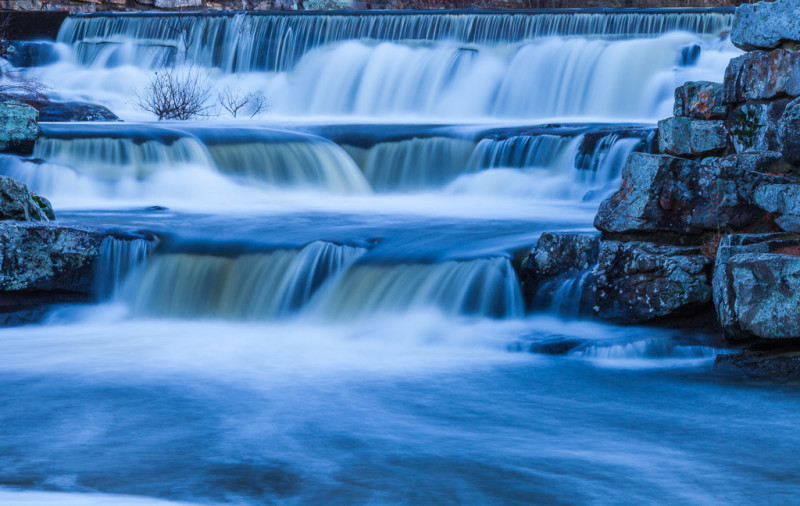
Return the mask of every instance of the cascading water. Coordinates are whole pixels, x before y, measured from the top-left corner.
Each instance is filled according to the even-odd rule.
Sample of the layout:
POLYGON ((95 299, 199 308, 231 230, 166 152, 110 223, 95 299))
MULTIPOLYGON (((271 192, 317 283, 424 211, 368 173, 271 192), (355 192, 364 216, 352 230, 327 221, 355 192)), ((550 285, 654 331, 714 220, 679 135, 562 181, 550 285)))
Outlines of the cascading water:
MULTIPOLYGON (((0 173, 13 176, 52 201, 58 221, 44 226, 85 225, 107 229, 116 238, 104 241, 94 275, 98 304, 55 308, 42 324, 0 329, 0 425, 0 502, 152 504, 166 499, 204 504, 327 503, 633 503, 792 502, 800 485, 790 474, 800 442, 795 426, 800 405, 790 392, 739 384, 709 372, 719 344, 702 331, 623 327, 587 320, 582 293, 592 271, 570 272, 541 290, 533 308, 525 308, 515 267, 545 231, 589 233, 600 199, 619 187, 619 174, 630 152, 653 150, 655 122, 671 114, 673 87, 689 80, 719 81, 730 58, 739 54, 727 38, 733 10, 293 13, 191 13, 69 16, 42 65, 20 70, 47 82, 55 99, 100 102, 126 121, 109 123, 44 123, 32 157, 0 154, 0 173), (212 83, 211 97, 227 89, 263 94, 271 107, 263 116, 159 122, 136 106, 136 95, 162 65, 192 66, 212 83)), ((16 304, 14 294, 0 302, 0 312, 16 304)))

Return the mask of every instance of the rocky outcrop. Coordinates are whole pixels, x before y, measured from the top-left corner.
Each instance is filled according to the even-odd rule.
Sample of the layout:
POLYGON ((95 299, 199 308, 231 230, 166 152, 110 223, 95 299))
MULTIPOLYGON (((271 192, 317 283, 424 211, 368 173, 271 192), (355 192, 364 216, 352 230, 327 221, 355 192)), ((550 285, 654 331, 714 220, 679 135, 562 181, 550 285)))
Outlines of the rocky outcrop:
POLYGON ((1 102, 0 107, 0 152, 13 152, 23 154, 28 154, 32 151, 33 145, 39 133, 38 124, 38 111, 29 105, 16 102, 1 102))
POLYGON ((636 323, 686 315, 696 312, 708 306, 712 295, 710 277, 712 260, 702 254, 699 247, 681 247, 637 241, 631 242, 605 240, 600 243, 599 260, 594 272, 596 289, 594 313, 601 318, 636 323))
POLYGON ((718 83, 701 81, 697 82, 688 82, 679 87, 675 91, 674 116, 679 117, 710 120, 710 119, 721 120, 726 119, 727 113, 724 97, 724 87, 718 83))
POLYGON ((35 221, 33 222, 46 221, 56 218, 50 203, 46 198, 32 194, 24 184, 16 180, 9 177, 0 175, 0 220, 35 221))
MULTIPOLYGON (((536 245, 523 262, 520 271, 523 293, 528 307, 536 308, 537 300, 553 301, 557 289, 594 267, 597 262, 599 247, 599 236, 595 234, 545 233, 540 236, 536 245)), ((577 305, 576 311, 586 312, 593 302, 586 297, 587 294, 576 293, 577 305)))
POLYGON ((800 52, 786 49, 777 49, 770 52, 758 51, 747 53, 732 60, 726 70, 724 83, 725 95, 725 102, 729 104, 743 102, 749 100, 763 100, 786 96, 800 96, 800 52))
POLYGON ((723 121, 700 120, 686 117, 672 117, 658 122, 659 149, 662 153, 679 156, 705 156, 720 153, 728 146, 728 134, 723 121))
POLYGON ((765 235, 730 235, 723 238, 718 249, 713 278, 713 297, 718 319, 726 336, 731 340, 766 339, 788 339, 800 336, 800 245, 800 238, 783 234, 765 235))
POLYGON ((757 227, 766 217, 767 212, 754 202, 755 190, 764 184, 778 184, 790 181, 785 176, 775 173, 783 169, 779 153, 769 153, 734 155, 722 158, 713 157, 698 161, 663 155, 632 153, 623 169, 621 189, 601 204, 594 223, 596 228, 607 233, 638 233, 671 232, 687 234, 697 234, 727 228, 744 229, 757 227))
POLYGON ((93 121, 119 121, 118 117, 106 107, 99 105, 81 102, 46 102, 37 107, 39 111, 39 121, 52 122, 93 121))
POLYGON ((785 42, 800 41, 800 20, 797 16, 798 6, 796 0, 779 0, 774 2, 762 2, 755 4, 743 4, 737 8, 736 16, 731 33, 731 41, 738 47, 747 51, 762 49, 771 49, 779 47, 785 42))

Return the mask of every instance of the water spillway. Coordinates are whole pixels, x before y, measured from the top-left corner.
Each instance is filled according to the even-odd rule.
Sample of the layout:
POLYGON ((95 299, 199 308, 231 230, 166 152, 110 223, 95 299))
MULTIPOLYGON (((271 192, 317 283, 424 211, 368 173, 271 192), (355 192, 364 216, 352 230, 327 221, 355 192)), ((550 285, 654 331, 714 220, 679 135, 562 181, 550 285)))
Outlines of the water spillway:
POLYGON ((674 87, 690 80, 720 81, 730 58, 740 54, 727 37, 733 18, 732 9, 643 10, 92 14, 68 17, 47 57, 17 71, 48 83, 54 100, 102 103, 124 120, 118 122, 44 123, 31 156, 0 154, 0 174, 13 176, 53 202, 58 225, 92 226, 111 231, 92 273, 97 299, 88 305, 44 306, 40 323, 0 329, 0 503, 127 504, 471 504, 792 502, 800 493, 800 482, 790 474, 800 442, 796 429, 800 404, 795 393, 715 372, 712 363, 722 344, 702 329, 631 328, 594 320, 583 295, 592 283, 592 265, 543 284, 523 302, 517 268, 544 232, 596 233, 592 225, 600 201, 619 189, 621 171, 632 151, 653 152, 657 120, 671 115, 674 87), (193 69, 211 84, 211 117, 162 122, 137 106, 136 96, 163 66, 193 69), (233 117, 213 107, 226 89, 267 98, 269 111, 233 117))

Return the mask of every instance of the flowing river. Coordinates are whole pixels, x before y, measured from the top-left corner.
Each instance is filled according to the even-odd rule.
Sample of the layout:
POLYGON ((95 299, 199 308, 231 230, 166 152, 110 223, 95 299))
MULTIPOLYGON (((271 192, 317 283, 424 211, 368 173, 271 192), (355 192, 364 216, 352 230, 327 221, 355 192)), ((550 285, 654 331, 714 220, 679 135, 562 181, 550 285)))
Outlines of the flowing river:
POLYGON ((789 385, 763 384, 713 369, 720 338, 700 332, 617 326, 575 317, 572 280, 526 311, 515 267, 544 231, 590 231, 599 202, 618 187, 620 170, 630 152, 652 150, 655 122, 671 114, 674 88, 688 80, 720 81, 729 59, 739 54, 727 38, 733 15, 726 10, 597 12, 84 15, 67 18, 47 57, 26 71, 46 81, 56 99, 102 103, 125 121, 104 123, 44 123, 32 157, 0 156, 0 170, 51 199, 60 223, 98 225, 155 234, 159 242, 106 240, 94 305, 55 307, 40 324, 0 328, 0 503, 15 504, 606 504, 671 504, 794 503, 800 493, 800 476, 792 463, 800 447, 800 395, 789 385), (159 122, 136 107, 135 95, 164 62, 200 70, 219 91, 232 87, 266 96, 270 110, 261 116, 159 122))

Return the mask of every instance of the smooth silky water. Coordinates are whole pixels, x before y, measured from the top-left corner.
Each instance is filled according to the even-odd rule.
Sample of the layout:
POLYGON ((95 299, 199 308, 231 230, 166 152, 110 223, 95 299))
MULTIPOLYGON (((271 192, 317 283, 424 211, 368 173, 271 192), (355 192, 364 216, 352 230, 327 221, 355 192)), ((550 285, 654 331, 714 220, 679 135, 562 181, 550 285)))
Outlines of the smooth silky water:
POLYGON ((514 268, 543 231, 590 231, 599 201, 618 187, 620 170, 630 152, 652 150, 654 122, 671 113, 673 88, 687 80, 720 80, 729 59, 738 54, 726 37, 733 15, 725 10, 606 13, 401 13, 379 14, 98 15, 69 17, 55 43, 58 61, 25 70, 45 80, 59 99, 102 102, 126 121, 100 124, 44 124, 32 157, 0 156, 0 169, 51 199, 62 224, 87 224, 143 233, 154 240, 106 240, 97 272, 95 304, 54 308, 41 324, 0 329, 0 504, 292 503, 296 504, 791 503, 800 491, 791 458, 799 449, 800 399, 791 386, 753 383, 712 369, 719 339, 701 333, 614 325, 577 319, 575 297, 583 278, 568 279, 526 313, 514 268), (196 66, 221 90, 232 85, 268 96, 271 111, 257 118, 157 123, 134 106, 131 96, 163 62, 196 66), (529 352, 562 349, 564 356, 529 352))

